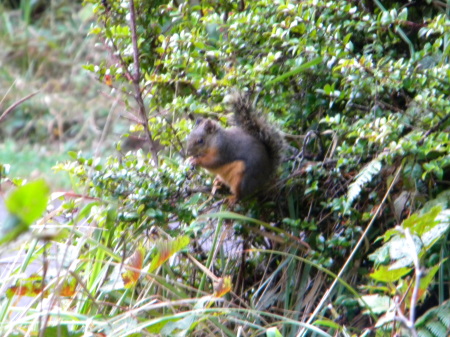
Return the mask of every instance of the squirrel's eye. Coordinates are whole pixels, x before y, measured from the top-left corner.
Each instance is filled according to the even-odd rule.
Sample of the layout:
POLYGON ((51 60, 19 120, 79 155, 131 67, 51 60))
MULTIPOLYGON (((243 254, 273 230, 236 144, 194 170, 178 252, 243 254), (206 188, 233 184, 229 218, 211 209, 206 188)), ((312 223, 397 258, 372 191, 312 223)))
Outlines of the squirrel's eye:
POLYGON ((204 141, 203 138, 199 138, 197 141, 197 144, 203 144, 204 141))

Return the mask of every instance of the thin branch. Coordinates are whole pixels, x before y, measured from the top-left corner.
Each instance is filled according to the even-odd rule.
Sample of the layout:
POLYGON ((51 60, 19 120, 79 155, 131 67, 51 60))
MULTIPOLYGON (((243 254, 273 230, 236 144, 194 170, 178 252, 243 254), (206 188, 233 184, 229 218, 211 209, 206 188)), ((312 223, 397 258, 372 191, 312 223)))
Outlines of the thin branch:
POLYGON ((6 109, 4 113, 0 116, 0 123, 6 118, 8 114, 12 112, 15 108, 27 100, 39 93, 41 91, 37 91, 19 100, 6 109))
POLYGON ((419 141, 418 144, 419 146, 423 144, 425 140, 426 139, 430 136, 429 135, 435 132, 450 118, 450 114, 449 114, 440 120, 436 125, 429 129, 419 141))
POLYGON ((154 141, 148 126, 148 119, 144 103, 140 86, 140 82, 141 76, 140 72, 139 55, 139 51, 137 43, 136 22, 134 0, 129 0, 130 20, 130 24, 132 40, 133 51, 134 69, 135 73, 132 77, 132 81, 134 86, 135 96, 136 101, 138 104, 140 117, 142 120, 144 129, 149 141, 149 149, 152 154, 152 157, 156 167, 158 167, 158 156, 156 142, 154 141))
POLYGON ((416 305, 418 300, 420 287, 420 283, 422 272, 420 265, 419 260, 417 253, 415 244, 408 228, 405 228, 405 236, 408 243, 410 247, 414 265, 415 269, 415 283, 412 294, 411 298, 410 309, 410 317, 409 319, 411 327, 410 330, 414 329, 415 321, 415 317, 416 305))
POLYGON ((394 317, 394 321, 400 322, 406 329, 408 329, 411 334, 411 337, 418 337, 418 335, 414 325, 407 317, 405 317, 401 310, 400 302, 399 304, 398 301, 395 301, 395 305, 397 313, 394 317))

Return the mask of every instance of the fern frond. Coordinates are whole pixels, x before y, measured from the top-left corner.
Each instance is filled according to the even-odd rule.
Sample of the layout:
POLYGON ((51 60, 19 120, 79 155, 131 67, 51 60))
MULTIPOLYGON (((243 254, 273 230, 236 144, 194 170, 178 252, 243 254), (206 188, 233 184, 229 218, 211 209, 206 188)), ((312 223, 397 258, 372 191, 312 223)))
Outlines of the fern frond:
POLYGON ((442 310, 437 312, 436 314, 441 322, 448 328, 450 329, 450 308, 448 311, 442 310))
POLYGON ((418 335, 421 337, 434 337, 436 336, 426 330, 420 330, 420 332, 418 332, 418 335))
POLYGON ((429 331, 434 335, 432 336, 441 337, 439 336, 446 337, 447 337, 447 330, 445 326, 441 323, 438 321, 432 321, 434 322, 429 322, 426 326, 429 331))
POLYGON ((354 182, 350 185, 347 193, 346 204, 346 210, 351 206, 353 202, 360 194, 363 187, 369 182, 373 179, 373 177, 379 173, 382 167, 381 161, 377 157, 368 164, 359 172, 355 178, 354 182))
POLYGON ((448 337, 450 330, 450 301, 445 301, 442 305, 434 307, 429 310, 418 319, 416 323, 416 329, 418 333, 419 337, 448 337))

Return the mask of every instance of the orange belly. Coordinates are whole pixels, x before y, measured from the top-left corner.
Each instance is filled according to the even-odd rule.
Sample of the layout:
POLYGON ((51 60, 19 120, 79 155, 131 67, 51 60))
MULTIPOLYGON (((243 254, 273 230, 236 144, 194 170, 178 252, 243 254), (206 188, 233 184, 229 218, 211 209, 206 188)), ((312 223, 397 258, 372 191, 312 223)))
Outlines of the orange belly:
POLYGON ((244 161, 235 161, 224 165, 218 168, 208 169, 208 171, 218 175, 221 180, 228 186, 233 194, 237 197, 239 197, 240 191, 240 187, 243 177, 245 170, 245 165, 244 161))

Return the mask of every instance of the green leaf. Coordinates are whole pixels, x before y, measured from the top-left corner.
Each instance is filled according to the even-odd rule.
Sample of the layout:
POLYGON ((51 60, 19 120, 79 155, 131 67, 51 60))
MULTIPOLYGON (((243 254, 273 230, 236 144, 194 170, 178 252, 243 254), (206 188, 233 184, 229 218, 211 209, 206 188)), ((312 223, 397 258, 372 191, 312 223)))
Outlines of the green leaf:
POLYGON ((67 152, 70 157, 74 159, 77 159, 78 157, 78 152, 73 151, 69 151, 67 152))
POLYGON ((48 201, 50 189, 44 180, 40 179, 19 187, 10 194, 5 201, 6 209, 12 214, 18 217, 25 225, 29 226, 42 215, 46 208, 48 201))
POLYGON ((381 19, 381 24, 384 25, 388 25, 392 23, 393 19, 390 13, 386 11, 385 10, 382 14, 381 19))
POLYGON ((322 61, 322 57, 318 57, 306 63, 305 63, 293 70, 281 75, 270 81, 266 83, 265 87, 268 87, 273 85, 274 84, 284 81, 288 78, 292 76, 294 76, 312 67, 321 63, 322 61))
POLYGON ((199 320, 198 314, 192 314, 178 320, 172 320, 166 323, 164 327, 162 328, 161 333, 164 336, 174 336, 174 335, 182 337, 183 336, 189 336, 188 333, 198 324, 199 320), (178 331, 175 335, 174 331, 178 331))
POLYGON ((100 204, 99 202, 95 201, 96 202, 91 202, 85 205, 78 213, 77 218, 76 216, 76 221, 80 221, 84 218, 88 218, 90 215, 92 208, 96 206, 99 206, 100 204))
POLYGON ((40 179, 19 187, 10 194, 5 200, 5 204, 8 211, 16 216, 28 226, 38 219, 46 209, 50 190, 47 184, 44 180, 40 179))
POLYGON ((435 274, 437 273, 440 268, 442 263, 443 263, 448 259, 443 259, 440 263, 425 271, 425 275, 420 280, 420 290, 424 291, 425 292, 428 288, 431 283, 434 279, 435 274))
POLYGON ((408 16, 408 10, 405 6, 400 12, 398 15, 398 19, 401 20, 406 21, 408 16))
POLYGON ((344 45, 348 43, 349 42, 351 37, 352 37, 353 33, 349 33, 344 37, 343 42, 344 45))
POLYGON ((0 225, 0 244, 12 241, 21 234, 28 230, 29 226, 36 220, 41 217, 47 206, 49 195, 49 186, 42 180, 38 180, 19 187, 9 194, 5 201, 5 206, 9 213, 5 220, 0 225))
POLYGON ((272 327, 266 330, 266 336, 269 337, 283 337, 283 336, 276 327, 272 327))
MULTIPOLYGON (((442 210, 441 204, 432 208, 427 212, 423 214, 418 213, 412 215, 402 223, 402 226, 394 229, 389 230, 383 235, 384 244, 368 257, 377 264, 384 263, 390 263, 388 270, 393 272, 396 268, 399 274, 406 271, 405 267, 411 266, 413 262, 413 254, 417 254, 420 258, 437 242, 445 236, 450 226, 450 210, 442 210), (404 229, 409 229, 412 234, 414 244, 413 248, 404 235, 404 229)), ((371 275, 380 281, 388 282, 397 276, 395 274, 387 275, 384 268, 380 267, 380 271, 371 275)))
POLYGON ((416 214, 418 213, 412 215, 407 219, 403 222, 402 227, 406 229, 406 228, 410 228, 411 234, 416 234, 421 236, 432 228, 439 223, 436 219, 437 216, 442 210, 440 206, 435 206, 428 212, 422 215, 416 214))
POLYGON ((450 226, 450 210, 445 210, 443 211, 441 206, 439 205, 434 207, 426 213, 422 214, 414 214, 403 222, 402 228, 410 228, 411 234, 419 236, 424 247, 427 249, 434 245, 439 239, 441 239, 448 230, 450 226))
POLYGON ((319 326, 326 327, 338 330, 341 330, 342 327, 337 323, 331 320, 327 319, 324 318, 324 319, 314 321, 314 323, 312 324, 319 326))
POLYGON ((148 332, 153 333, 161 333, 161 331, 165 326, 167 324, 170 322, 176 322, 180 319, 176 318, 171 318, 170 316, 166 319, 168 320, 163 320, 159 321, 156 323, 151 325, 147 328, 148 332))
POLYGON ((388 266, 379 266, 374 272, 370 274, 370 277, 378 281, 387 283, 391 283, 396 281, 400 279, 404 276, 408 274, 413 269, 411 268, 407 268, 405 267, 391 270, 388 266))
POLYGON ((362 300, 366 303, 362 303, 363 305, 367 305, 371 308, 372 312, 376 314, 380 314, 384 313, 388 311, 392 304, 392 299, 388 296, 381 295, 377 294, 373 295, 370 295, 362 296, 362 300))
POLYGON ((93 27, 89 32, 89 34, 97 35, 101 33, 101 28, 97 26, 98 27, 93 27))

